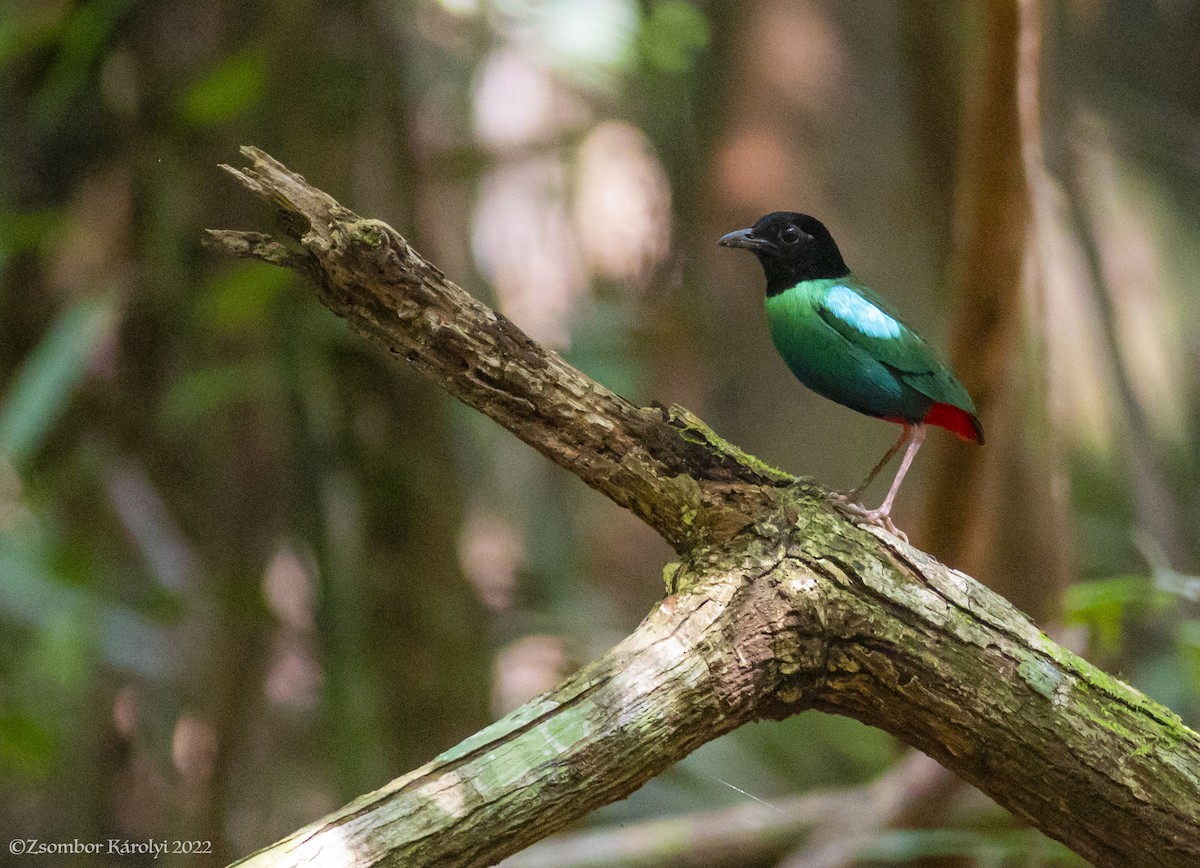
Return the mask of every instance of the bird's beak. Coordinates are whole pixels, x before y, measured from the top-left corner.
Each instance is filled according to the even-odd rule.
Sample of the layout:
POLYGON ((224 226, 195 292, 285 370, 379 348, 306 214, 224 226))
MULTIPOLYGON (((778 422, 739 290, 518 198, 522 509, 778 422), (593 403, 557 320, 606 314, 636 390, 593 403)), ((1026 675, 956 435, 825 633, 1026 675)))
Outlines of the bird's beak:
POLYGON ((767 240, 754 236, 751 229, 743 229, 726 234, 719 239, 719 244, 726 247, 747 249, 752 251, 771 250, 774 246, 767 240))

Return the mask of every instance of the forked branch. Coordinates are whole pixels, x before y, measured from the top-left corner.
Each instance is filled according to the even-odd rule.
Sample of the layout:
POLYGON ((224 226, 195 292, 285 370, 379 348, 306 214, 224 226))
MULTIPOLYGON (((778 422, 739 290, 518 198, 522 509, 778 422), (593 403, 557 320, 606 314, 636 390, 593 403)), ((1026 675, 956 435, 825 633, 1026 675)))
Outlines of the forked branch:
POLYGON ((209 232, 208 243, 222 252, 288 266, 312 278, 321 301, 365 335, 655 527, 681 555, 666 571, 671 594, 627 640, 556 688, 422 767, 248 858, 253 865, 475 865, 495 862, 606 803, 624 796, 703 743, 754 719, 781 717, 812 708, 849 715, 892 733, 931 756, 1030 823, 1099 865, 1200 865, 1200 738, 1169 711, 1052 642, 1000 596, 881 531, 854 526, 828 507, 822 489, 772 469, 721 440, 685 409, 634 406, 586 376, 456 286, 385 224, 359 217, 256 148, 242 149, 251 166, 229 172, 275 207, 285 232, 282 242, 258 233, 209 232))

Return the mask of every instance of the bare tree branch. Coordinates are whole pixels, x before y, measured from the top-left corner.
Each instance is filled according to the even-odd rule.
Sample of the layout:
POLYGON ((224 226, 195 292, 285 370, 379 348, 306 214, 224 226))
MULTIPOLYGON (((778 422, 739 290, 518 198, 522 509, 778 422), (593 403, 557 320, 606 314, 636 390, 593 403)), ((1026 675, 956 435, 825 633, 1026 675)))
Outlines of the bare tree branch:
POLYGON ((630 825, 551 837, 504 861, 500 868, 685 868, 690 865, 699 868, 736 868, 778 857, 794 849, 798 840, 809 838, 809 846, 789 862, 809 868, 840 868, 916 801, 940 792, 949 774, 930 758, 914 752, 870 784, 846 789, 803 794, 764 803, 750 801, 733 807, 656 819, 630 825))
POLYGON ((747 513, 738 511, 764 485, 786 485, 791 479, 722 442, 687 411, 636 407, 567 364, 557 353, 533 341, 507 319, 474 299, 421 257, 392 228, 379 221, 360 218, 259 150, 243 149, 255 164, 244 170, 223 167, 276 207, 287 233, 301 243, 301 251, 291 252, 259 233, 208 232, 207 244, 231 254, 295 267, 316 280, 321 301, 364 336, 406 360, 463 401, 495 419, 526 442, 643 519, 679 548, 730 536, 750 521, 747 513))
POLYGON ((959 783, 944 768, 927 757, 914 752, 887 774, 859 791, 859 797, 855 803, 847 803, 840 813, 827 817, 823 824, 815 829, 806 847, 780 864, 779 868, 846 868, 858 862, 858 854, 878 839, 885 830, 903 818, 915 805, 940 795, 944 798, 949 794, 948 782, 959 783))
MULTIPOLYGON (((1001 597, 883 532, 852 525, 828 506, 823 490, 775 471, 725 443, 683 409, 637 408, 591 380, 452 284, 387 225, 358 217, 263 153, 246 147, 251 168, 231 172, 275 207, 293 247, 288 263, 315 278, 319 299, 363 334, 387 348, 655 527, 682 555, 666 572, 671 595, 624 642, 556 688, 429 763, 247 859, 253 865, 483 865, 499 860, 599 806, 624 796, 696 747, 753 719, 782 717, 810 707, 845 714, 895 734, 981 789, 1005 807, 1098 864, 1178 866, 1200 864, 1200 739, 1176 715, 1055 644, 1001 597)), ((209 243, 227 252, 279 261, 280 253, 262 237, 214 233, 209 243)))

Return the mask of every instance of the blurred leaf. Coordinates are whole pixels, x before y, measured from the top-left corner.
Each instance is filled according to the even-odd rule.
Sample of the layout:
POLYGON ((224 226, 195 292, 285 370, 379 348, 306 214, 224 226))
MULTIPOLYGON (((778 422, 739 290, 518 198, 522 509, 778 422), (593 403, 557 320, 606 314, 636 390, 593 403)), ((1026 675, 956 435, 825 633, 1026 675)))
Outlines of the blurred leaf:
MULTIPOLYGON (((14 620, 34 626, 48 639, 54 652, 49 657, 64 665, 81 659, 73 650, 95 649, 108 662, 146 675, 161 676, 171 663, 171 641, 165 629, 148 621, 130 608, 112 603, 85 589, 68 585, 33 551, 21 545, 19 540, 0 534, 0 602, 0 612, 14 620)), ((59 667, 60 676, 68 671, 59 667)))
POLYGON ((1182 665, 1189 674, 1193 694, 1200 696, 1200 620, 1186 619, 1179 624, 1176 634, 1176 642, 1182 665))
POLYGON ((215 329, 226 331, 261 325, 267 318, 271 305, 291 279, 291 271, 261 262, 245 262, 238 264, 213 280, 198 310, 199 316, 215 329))
POLYGON ((83 689, 89 673, 89 660, 92 656, 90 640, 92 611, 85 613, 82 609, 66 609, 42 613, 42 622, 33 658, 35 664, 29 673, 47 689, 76 693, 83 689))
POLYGON ((785 770, 794 782, 804 782, 805 786, 834 786, 847 783, 866 783, 885 771, 897 759, 896 741, 887 734, 849 718, 815 712, 809 712, 780 721, 763 722, 744 727, 731 735, 750 741, 770 765, 779 770, 785 770), (797 745, 805 745, 805 750, 797 750, 797 745))
POLYGON ((644 58, 651 65, 666 72, 683 73, 691 69, 700 53, 708 47, 710 39, 708 21, 696 7, 682 0, 668 0, 653 6, 641 32, 641 50, 644 58))
POLYGON ((55 752, 54 740, 50 731, 43 725, 32 717, 19 712, 0 713, 0 767, 30 777, 40 777, 48 771, 55 752))
POLYGON ((1132 532, 1132 538, 1142 557, 1149 566, 1154 586, 1166 597, 1175 597, 1194 602, 1200 602, 1200 577, 1180 572, 1171 566, 1172 557, 1157 536, 1145 527, 1135 527, 1132 532))
POLYGON ((8 453, 15 465, 27 461, 41 444, 64 409, 73 390, 84 379, 88 361, 99 342, 110 332, 115 316, 115 307, 111 298, 104 296, 85 299, 63 313, 21 366, 0 408, 0 452, 8 453))
POLYGON ((254 400, 268 392, 275 383, 275 376, 269 365, 260 361, 247 361, 239 363, 205 368, 188 374, 176 381, 164 397, 160 410, 160 421, 169 428, 187 427, 194 424, 215 412, 221 407, 244 400, 254 400))
POLYGON ((1154 586, 1165 595, 1169 595, 1193 602, 1200 602, 1200 577, 1184 573, 1165 567, 1159 567, 1154 570, 1153 578, 1154 586))
POLYGON ((191 126, 208 126, 223 123, 235 118, 260 102, 265 89, 267 64, 264 53, 259 48, 251 48, 223 60, 205 77, 195 83, 183 97, 180 110, 183 121, 191 126))
POLYGON ((1183 621, 1180 625, 1177 635, 1177 639, 1180 644, 1200 653, 1200 620, 1189 619, 1183 621))
POLYGON ((1179 653, 1182 649, 1176 648, 1174 653, 1159 653, 1136 660, 1128 673, 1127 681, 1156 701, 1180 712, 1186 712, 1194 699, 1188 664, 1184 654, 1179 653))
POLYGON ((39 246, 47 235, 57 229, 64 221, 62 213, 52 208, 22 213, 0 213, 0 269, 14 255, 39 246))
POLYGON ((133 4, 135 0, 108 0, 99 2, 77 4, 59 31, 57 58, 37 94, 36 114, 43 123, 56 124, 66 117, 74 99, 95 80, 95 72, 100 63, 100 58, 109 46, 109 37, 115 30, 122 16, 133 4))
POLYGON ((1086 625, 1092 632, 1099 651, 1106 654, 1114 654, 1120 648, 1123 622, 1128 609, 1144 606, 1155 594, 1151 580, 1147 576, 1128 575, 1078 583, 1068 588, 1064 598, 1064 614, 1069 623, 1086 625))
POLYGON ((64 4, 42 3, 32 3, 21 5, 11 3, 0 6, 0 64, 51 41, 57 34, 66 16, 67 8, 64 4))

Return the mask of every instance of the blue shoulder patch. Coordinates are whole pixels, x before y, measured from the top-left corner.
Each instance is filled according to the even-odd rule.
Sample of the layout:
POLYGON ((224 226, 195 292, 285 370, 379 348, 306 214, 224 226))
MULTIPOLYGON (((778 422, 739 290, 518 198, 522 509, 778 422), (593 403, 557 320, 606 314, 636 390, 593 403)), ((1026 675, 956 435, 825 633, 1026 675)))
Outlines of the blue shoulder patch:
POLYGON ((825 302, 829 309, 834 315, 865 335, 876 338, 895 338, 901 334, 901 324, 850 288, 842 285, 835 285, 829 289, 826 295, 825 302))

